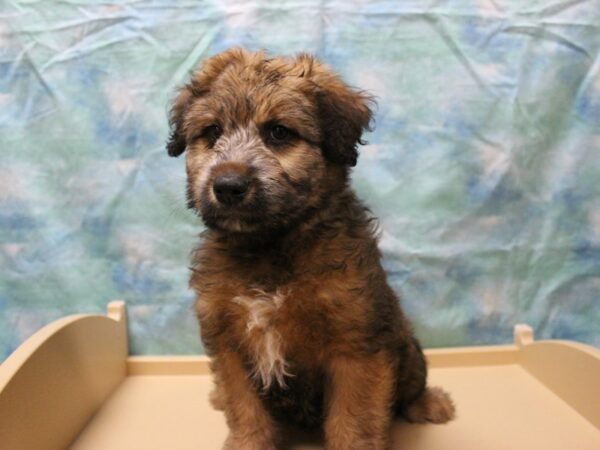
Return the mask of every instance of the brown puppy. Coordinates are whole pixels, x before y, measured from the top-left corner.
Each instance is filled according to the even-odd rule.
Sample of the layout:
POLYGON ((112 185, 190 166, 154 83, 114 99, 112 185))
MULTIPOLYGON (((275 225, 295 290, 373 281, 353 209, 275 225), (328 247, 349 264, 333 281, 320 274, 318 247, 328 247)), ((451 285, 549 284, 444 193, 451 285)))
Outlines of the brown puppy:
POLYGON ((347 86, 330 70, 305 53, 289 60, 233 49, 206 60, 179 94, 170 113, 171 134, 167 152, 176 157, 187 149, 188 205, 200 214, 208 229, 194 254, 190 284, 197 294, 197 311, 204 345, 212 360, 216 386, 212 404, 224 410, 230 430, 225 449, 270 450, 278 447, 278 426, 286 424, 324 428, 328 450, 388 449, 390 425, 394 415, 403 415, 408 421, 444 423, 452 418, 455 410, 448 395, 439 388, 426 388, 426 365, 419 345, 380 264, 374 220, 349 187, 349 168, 357 163, 357 145, 371 118, 370 97, 347 86))

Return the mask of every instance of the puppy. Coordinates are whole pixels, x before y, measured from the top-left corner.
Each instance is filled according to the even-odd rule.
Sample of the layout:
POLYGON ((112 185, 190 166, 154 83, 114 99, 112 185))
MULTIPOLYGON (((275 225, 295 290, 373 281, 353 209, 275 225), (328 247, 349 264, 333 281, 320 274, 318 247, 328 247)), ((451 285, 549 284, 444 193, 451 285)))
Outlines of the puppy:
POLYGON ((426 366, 421 349, 382 268, 377 244, 375 220, 349 187, 349 170, 356 164, 362 132, 370 126, 372 98, 349 87, 328 68, 305 53, 289 59, 233 49, 206 60, 178 94, 170 114, 171 133, 167 146, 169 155, 178 156, 187 150, 187 205, 199 214, 207 227, 199 248, 194 251, 190 284, 197 295, 196 309, 204 345, 211 360, 215 381, 212 404, 224 410, 230 433, 223 448, 239 450, 272 450, 278 447, 280 426, 323 427, 327 450, 377 450, 389 448, 391 421, 397 415, 410 421, 442 423, 452 419, 455 410, 449 396, 442 389, 426 387, 426 366))

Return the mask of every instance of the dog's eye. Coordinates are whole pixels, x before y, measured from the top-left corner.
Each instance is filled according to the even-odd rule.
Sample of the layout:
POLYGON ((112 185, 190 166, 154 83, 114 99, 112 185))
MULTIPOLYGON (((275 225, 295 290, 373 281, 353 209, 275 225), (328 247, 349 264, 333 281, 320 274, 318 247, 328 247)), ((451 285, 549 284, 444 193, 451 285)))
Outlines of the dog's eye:
POLYGON ((294 135, 292 131, 286 127, 281 125, 273 125, 269 130, 268 136, 270 141, 275 144, 283 144, 290 140, 294 135))
POLYGON ((215 144, 215 143, 222 134, 223 132, 222 128, 217 124, 213 124, 204 128, 201 133, 200 136, 208 141, 211 146, 215 144))

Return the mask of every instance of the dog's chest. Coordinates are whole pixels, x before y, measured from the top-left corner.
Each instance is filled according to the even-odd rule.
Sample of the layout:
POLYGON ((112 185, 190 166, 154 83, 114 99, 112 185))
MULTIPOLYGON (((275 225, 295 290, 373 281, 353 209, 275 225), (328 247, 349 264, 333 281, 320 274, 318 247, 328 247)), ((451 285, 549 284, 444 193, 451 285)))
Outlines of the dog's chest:
POLYGON ((363 291, 356 289, 356 280, 350 283, 346 271, 296 270, 283 270, 258 259, 253 265, 223 263, 223 268, 214 263, 203 275, 194 276, 191 283, 199 295, 197 309, 205 344, 213 348, 233 347, 244 352, 254 379, 265 388, 275 385, 284 386, 299 369, 311 367, 316 370, 350 338, 352 343, 358 341, 357 334, 364 329, 367 316, 363 291), (226 272, 227 278, 220 276, 226 272))
POLYGON ((247 293, 233 297, 231 301, 235 306, 239 307, 242 326, 242 339, 249 351, 253 367, 253 376, 267 389, 275 382, 281 386, 285 386, 285 379, 290 376, 289 369, 289 364, 286 358, 286 353, 289 347, 289 337, 283 329, 290 316, 289 306, 285 303, 290 301, 290 295, 288 291, 280 289, 270 293, 259 289, 252 289, 247 293))

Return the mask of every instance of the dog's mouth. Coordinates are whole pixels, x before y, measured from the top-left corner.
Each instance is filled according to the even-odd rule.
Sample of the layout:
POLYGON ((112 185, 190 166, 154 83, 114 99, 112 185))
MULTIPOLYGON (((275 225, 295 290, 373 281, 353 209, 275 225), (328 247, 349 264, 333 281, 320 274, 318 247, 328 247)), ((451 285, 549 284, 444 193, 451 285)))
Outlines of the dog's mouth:
POLYGON ((233 183, 225 188, 221 185, 211 185, 212 192, 205 190, 199 202, 194 205, 207 227, 233 233, 252 233, 262 229, 262 225, 265 221, 265 213, 267 208, 261 200, 260 191, 254 183, 233 183))
POLYGON ((207 227, 227 233, 244 234, 263 234, 267 233, 276 234, 288 229, 302 217, 305 209, 305 197, 286 185, 283 181, 275 186, 273 183, 265 185, 260 178, 252 176, 240 176, 236 174, 227 173, 213 178, 204 186, 201 192, 194 193, 189 190, 190 207, 198 213, 207 227))
POLYGON ((225 208, 212 205, 202 208, 201 216, 205 224, 210 228, 216 229, 229 232, 240 233, 249 233, 254 232, 260 229, 260 220, 255 214, 240 207, 231 207, 225 208))

